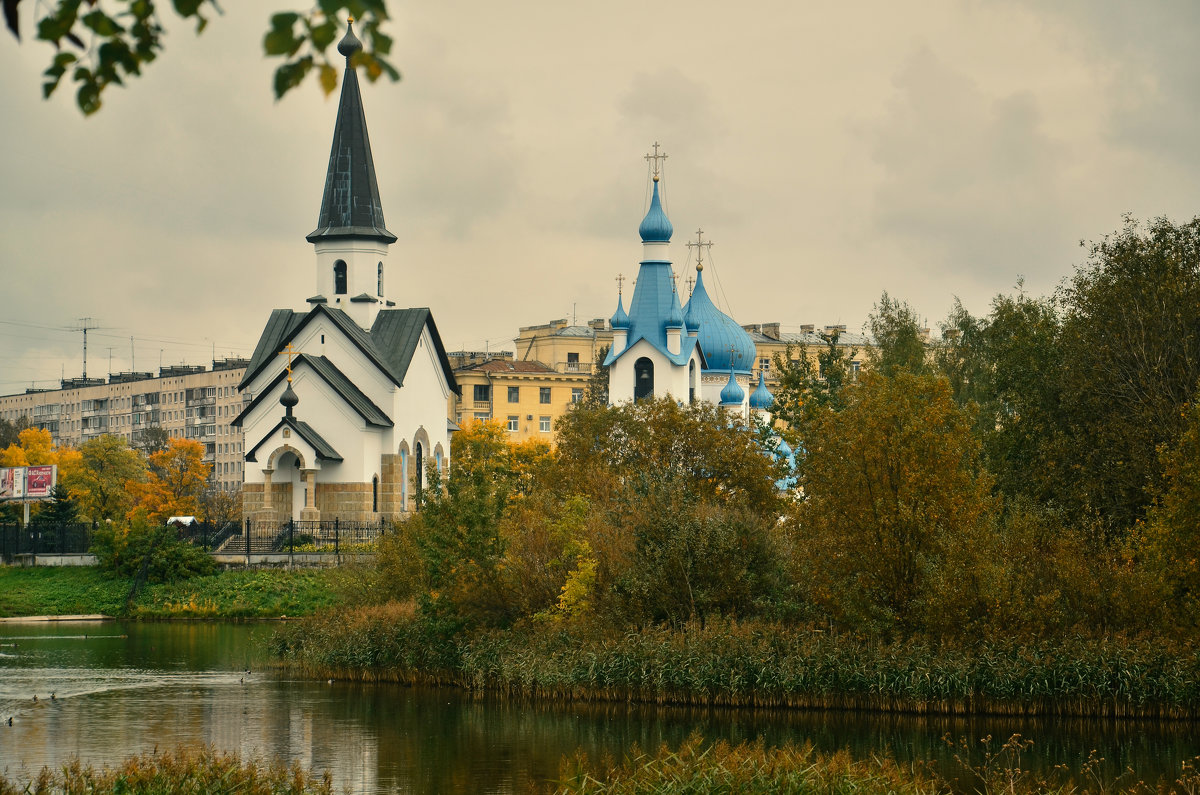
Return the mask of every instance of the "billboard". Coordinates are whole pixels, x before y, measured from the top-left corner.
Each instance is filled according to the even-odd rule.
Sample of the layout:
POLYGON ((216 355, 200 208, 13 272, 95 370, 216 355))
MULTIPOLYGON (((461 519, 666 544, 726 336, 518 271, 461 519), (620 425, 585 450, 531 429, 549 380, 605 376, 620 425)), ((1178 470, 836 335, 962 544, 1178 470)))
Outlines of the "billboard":
POLYGON ((40 466, 0 468, 0 500, 43 500, 51 498, 57 477, 57 465, 52 465, 40 466))

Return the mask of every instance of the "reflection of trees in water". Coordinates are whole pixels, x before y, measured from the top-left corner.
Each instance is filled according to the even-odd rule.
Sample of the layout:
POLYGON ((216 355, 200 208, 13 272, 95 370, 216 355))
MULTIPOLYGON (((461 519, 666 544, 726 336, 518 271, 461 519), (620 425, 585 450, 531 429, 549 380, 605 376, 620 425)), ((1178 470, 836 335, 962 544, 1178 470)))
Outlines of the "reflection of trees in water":
POLYGON ((208 743, 248 755, 277 755, 335 775, 338 790, 438 792, 510 791, 557 778, 561 758, 581 748, 594 761, 607 754, 619 760, 635 744, 652 751, 663 741, 675 747, 694 730, 711 740, 811 743, 823 752, 847 748, 859 758, 887 749, 901 761, 934 759, 946 776, 956 775, 955 752, 943 739, 994 737, 993 749, 1017 732, 1036 744, 1021 760, 1026 769, 1045 770, 1062 762, 1078 770, 1094 747, 1106 760, 1105 775, 1109 781, 1129 764, 1148 782, 1176 772, 1181 762, 1200 754, 1200 727, 1193 723, 943 716, 628 705, 621 703, 528 703, 450 690, 413 689, 398 685, 291 681, 260 668, 260 643, 274 631, 271 624, 186 623, 6 627, 0 624, 0 636, 46 636, 46 640, 24 641, 0 662, 0 689, 20 711, 16 727, 5 728, 0 755, 9 763, 15 748, 37 768, 78 754, 98 763, 115 763, 129 754, 181 743, 208 743), (29 692, 58 690, 58 702, 31 704, 29 692), (247 666, 255 673, 238 682, 247 666), (152 687, 128 686, 145 681, 152 687))
POLYGON ((593 760, 608 754, 619 760, 634 744, 651 751, 664 742, 675 747, 694 730, 710 740, 752 741, 761 736, 767 744, 810 741, 817 749, 830 752, 846 748, 859 758, 888 750, 901 761, 931 760, 950 778, 961 772, 953 756, 962 752, 945 740, 968 738, 977 762, 985 750, 977 741, 991 735, 993 752, 1014 733, 1034 741, 1033 749, 1021 756, 1024 769, 1047 772, 1058 763, 1079 771, 1093 748, 1106 760, 1102 773, 1110 780, 1132 765, 1147 782, 1175 774, 1181 761, 1200 753, 1200 731, 1190 723, 943 716, 880 715, 845 712, 807 712, 601 704, 533 704, 484 697, 478 699, 460 691, 412 689, 394 685, 335 684, 339 697, 330 704, 333 722, 375 727, 379 788, 412 787, 416 792, 504 790, 557 778, 561 758, 581 748, 593 760))

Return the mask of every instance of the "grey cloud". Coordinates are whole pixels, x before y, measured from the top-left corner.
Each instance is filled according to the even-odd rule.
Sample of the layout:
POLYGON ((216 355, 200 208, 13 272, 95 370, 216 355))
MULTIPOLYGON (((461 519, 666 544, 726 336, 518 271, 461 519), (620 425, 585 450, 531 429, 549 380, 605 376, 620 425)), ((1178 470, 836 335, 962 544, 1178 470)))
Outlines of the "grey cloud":
POLYGON ((1001 97, 990 97, 962 73, 939 60, 927 47, 913 54, 894 80, 899 95, 869 132, 875 162, 884 170, 874 196, 873 222, 879 231, 912 248, 917 256, 944 271, 970 270, 978 276, 1026 272, 1042 257, 1052 256, 1064 225, 1058 173, 1067 150, 1043 132, 1037 100, 1027 92, 1001 97))

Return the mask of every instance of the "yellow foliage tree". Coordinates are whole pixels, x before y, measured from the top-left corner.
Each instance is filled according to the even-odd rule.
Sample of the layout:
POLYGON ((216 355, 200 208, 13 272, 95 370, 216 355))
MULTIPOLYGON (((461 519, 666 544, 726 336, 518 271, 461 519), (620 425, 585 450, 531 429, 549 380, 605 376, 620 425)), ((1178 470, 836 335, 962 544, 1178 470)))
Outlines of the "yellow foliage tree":
POLYGON ((193 440, 172 438, 165 449, 149 456, 150 476, 146 482, 130 484, 130 490, 136 501, 134 508, 130 511, 130 518, 141 517, 154 524, 164 523, 170 516, 198 514, 200 498, 206 487, 211 467, 203 462, 204 446, 193 440))
POLYGON ((57 465, 59 481, 67 479, 80 466, 81 458, 78 450, 70 447, 56 447, 48 430, 35 428, 26 428, 20 432, 18 444, 11 445, 0 452, 0 466, 11 467, 57 465))

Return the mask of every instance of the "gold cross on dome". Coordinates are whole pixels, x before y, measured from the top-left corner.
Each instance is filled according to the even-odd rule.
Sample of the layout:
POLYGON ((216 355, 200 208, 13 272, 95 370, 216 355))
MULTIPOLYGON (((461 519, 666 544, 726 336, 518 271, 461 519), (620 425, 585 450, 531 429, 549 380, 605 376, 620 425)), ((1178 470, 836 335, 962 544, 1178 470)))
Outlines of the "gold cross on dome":
POLYGON ((627 277, 622 276, 624 275, 619 273, 615 280, 618 284, 619 295, 622 293, 623 283, 627 277))
POLYGON ((690 276, 685 280, 688 288, 688 294, 690 299, 693 292, 695 281, 695 277, 690 276))
POLYGON ((289 341, 287 346, 280 351, 278 355, 286 355, 288 358, 288 362, 286 367, 288 384, 291 385, 292 381, 292 359, 293 355, 297 355, 301 352, 294 348, 289 341))
POLYGON ((665 161, 669 155, 659 153, 660 145, 657 141, 653 145, 653 154, 647 153, 644 158, 649 162, 652 162, 653 170, 653 177, 657 182, 660 172, 659 161, 665 161))

